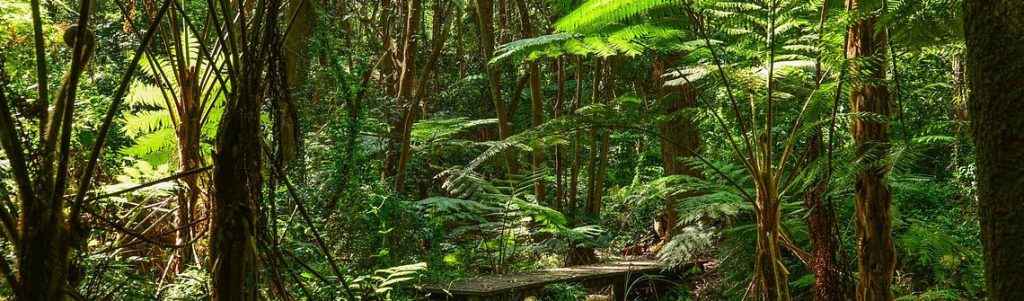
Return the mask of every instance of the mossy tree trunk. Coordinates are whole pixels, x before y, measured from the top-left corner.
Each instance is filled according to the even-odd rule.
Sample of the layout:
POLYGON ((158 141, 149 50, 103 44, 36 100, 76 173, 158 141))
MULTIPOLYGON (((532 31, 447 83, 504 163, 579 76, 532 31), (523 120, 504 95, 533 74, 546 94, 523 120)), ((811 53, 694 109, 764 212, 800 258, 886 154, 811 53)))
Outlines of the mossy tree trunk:
POLYGON ((986 288, 989 300, 1024 300, 1024 218, 1024 2, 1012 0, 966 0, 965 29, 967 52, 967 78, 970 92, 969 109, 977 157, 977 187, 984 253, 986 288))
MULTIPOLYGON (((260 116, 265 91, 269 90, 267 85, 284 85, 281 81, 269 80, 278 69, 268 69, 266 62, 271 60, 270 53, 266 49, 281 42, 279 19, 281 0, 267 0, 250 9, 239 9, 237 23, 228 20, 229 31, 233 28, 241 38, 237 46, 239 55, 234 57, 234 76, 217 133, 216 147, 213 156, 214 167, 213 178, 214 200, 212 209, 209 254, 211 266, 212 289, 211 300, 216 301, 254 301, 259 299, 258 288, 261 276, 257 237, 259 231, 257 221, 260 216, 263 199, 263 139, 260 116), (249 27, 243 25, 258 19, 262 21, 263 31, 248 31, 249 27), (264 15, 273 17, 255 18, 264 15)), ((283 59, 276 50, 274 59, 283 59)), ((272 86, 273 91, 281 91, 282 87, 272 86)))

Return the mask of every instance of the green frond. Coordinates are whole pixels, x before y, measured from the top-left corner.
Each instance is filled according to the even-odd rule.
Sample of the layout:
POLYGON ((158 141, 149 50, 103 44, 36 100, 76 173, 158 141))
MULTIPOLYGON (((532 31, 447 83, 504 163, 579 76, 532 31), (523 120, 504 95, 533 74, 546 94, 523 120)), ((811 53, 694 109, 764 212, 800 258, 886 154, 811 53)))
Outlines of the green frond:
POLYGON ((157 108, 166 110, 168 108, 167 103, 167 99, 173 99, 172 95, 167 91, 155 86, 136 81, 132 85, 126 98, 125 104, 134 108, 140 107, 157 108))
POLYGON ((462 117, 456 118, 436 118, 418 121, 413 126, 411 134, 412 138, 417 141, 430 141, 447 139, 459 133, 472 128, 483 125, 494 124, 498 121, 494 118, 474 120, 462 117))
POLYGON ((645 13, 648 13, 658 8, 683 5, 683 1, 679 0, 643 0, 627 1, 605 0, 592 0, 583 4, 555 23, 555 28, 561 31, 584 34, 594 33, 607 26, 620 24, 629 19, 645 13))
POLYGON ((162 129, 141 135, 135 139, 135 144, 123 150, 123 153, 139 158, 156 155, 162 157, 169 158, 176 147, 175 143, 176 139, 175 133, 173 128, 162 128, 162 129))
POLYGON ((166 113, 162 111, 143 111, 135 113, 129 114, 124 117, 125 126, 122 128, 126 135, 132 137, 136 137, 155 132, 166 129, 170 129, 173 131, 174 126, 171 121, 170 116, 166 113))

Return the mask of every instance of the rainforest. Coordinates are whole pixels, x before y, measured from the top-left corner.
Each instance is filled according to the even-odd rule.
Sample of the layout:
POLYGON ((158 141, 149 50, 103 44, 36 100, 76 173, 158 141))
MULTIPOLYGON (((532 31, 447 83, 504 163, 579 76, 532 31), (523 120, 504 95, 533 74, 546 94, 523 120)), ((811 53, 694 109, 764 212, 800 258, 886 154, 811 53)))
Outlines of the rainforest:
POLYGON ((0 300, 27 301, 113 300, 284 300, 507 300, 512 301, 683 300, 1024 300, 1024 1, 1010 0, 4 0, 0 2, 0 300))

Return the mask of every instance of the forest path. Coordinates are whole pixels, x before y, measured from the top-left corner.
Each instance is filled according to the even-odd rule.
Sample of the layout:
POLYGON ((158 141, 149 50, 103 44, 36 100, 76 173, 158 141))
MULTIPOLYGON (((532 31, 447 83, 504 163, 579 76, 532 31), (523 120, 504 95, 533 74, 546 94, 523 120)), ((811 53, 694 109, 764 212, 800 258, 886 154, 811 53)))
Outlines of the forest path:
POLYGON ((645 275, 662 275, 666 267, 652 259, 637 259, 614 261, 590 265, 548 269, 522 273, 480 276, 447 282, 429 284, 424 286, 423 290, 431 294, 431 298, 437 299, 462 300, 518 300, 538 294, 546 285, 560 283, 578 283, 589 288, 595 288, 613 286, 613 291, 616 296, 624 295, 626 285, 645 275))

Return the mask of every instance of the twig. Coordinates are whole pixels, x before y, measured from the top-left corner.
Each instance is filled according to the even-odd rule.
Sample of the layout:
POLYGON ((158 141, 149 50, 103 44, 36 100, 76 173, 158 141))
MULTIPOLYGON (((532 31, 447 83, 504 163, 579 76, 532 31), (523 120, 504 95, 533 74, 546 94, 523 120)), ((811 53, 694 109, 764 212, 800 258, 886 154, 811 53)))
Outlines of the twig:
POLYGON ((285 174, 280 165, 272 161, 271 164, 273 170, 285 185, 288 192, 295 202, 300 216, 306 223, 314 237, 316 243, 323 253, 336 277, 340 280, 346 293, 351 300, 357 300, 349 287, 348 282, 344 277, 345 275, 341 272, 323 239, 305 208, 304 204, 298 195, 295 188, 285 174))

